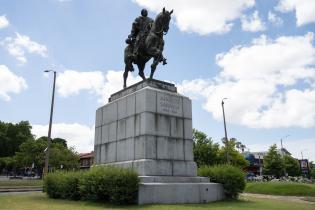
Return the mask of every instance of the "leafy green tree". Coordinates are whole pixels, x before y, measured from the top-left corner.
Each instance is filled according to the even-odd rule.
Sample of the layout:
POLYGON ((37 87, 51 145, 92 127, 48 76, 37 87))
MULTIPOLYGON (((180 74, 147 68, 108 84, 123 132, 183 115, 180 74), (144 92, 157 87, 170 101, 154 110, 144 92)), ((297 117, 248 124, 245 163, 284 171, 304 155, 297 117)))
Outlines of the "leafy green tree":
POLYGON ((220 160, 219 155, 219 144, 217 143, 213 143, 212 139, 209 137, 204 133, 195 129, 193 129, 193 147, 194 159, 198 166, 210 165, 214 165, 219 163, 220 160))
MULTIPOLYGON (((237 140, 233 138, 226 142, 225 142, 223 138, 223 142, 224 146, 220 147, 219 143, 213 143, 213 140, 204 133, 195 129, 193 131, 194 148, 193 149, 194 155, 194 159, 198 166, 198 167, 203 166, 208 166, 220 164, 223 164, 227 162, 226 155, 228 150, 230 164, 240 168, 243 168, 249 165, 248 161, 244 157, 241 153, 236 150, 237 140), (225 143, 227 143, 227 148, 225 143)), ((240 146, 243 144, 237 144, 240 146)))
MULTIPOLYGON (((226 142, 225 139, 225 138, 222 139, 223 145, 220 149, 219 154, 219 156, 221 160, 220 162, 223 163, 227 163, 227 155, 228 153, 229 163, 233 165, 240 168, 243 168, 249 165, 249 163, 239 151, 237 151, 236 147, 238 143, 238 142, 235 138, 231 138, 230 140, 226 142)), ((239 144, 240 146, 243 144, 239 144)))
POLYGON ((34 163, 34 169, 39 173, 41 173, 43 168, 45 156, 44 151, 47 146, 47 142, 41 139, 37 140, 29 140, 20 145, 20 151, 16 153, 15 157, 16 159, 22 167, 31 167, 34 163))
POLYGON ((310 169, 310 176, 315 179, 315 168, 311 168, 313 169, 310 169))
POLYGON ((300 165, 298 160, 289 155, 285 155, 284 157, 284 161, 286 172, 290 176, 300 176, 301 174, 300 165))
MULTIPOLYGON (((61 138, 54 138, 53 140, 52 138, 52 143, 57 143, 63 145, 66 149, 67 147, 67 143, 65 139, 61 138)), ((47 142, 48 138, 47 136, 43 136, 39 138, 38 139, 38 140, 42 140, 46 142, 47 142)))
POLYGON ((79 168, 79 157, 78 153, 75 152, 73 148, 67 148, 62 145, 64 144, 57 143, 53 143, 50 152, 50 167, 54 168, 55 169, 60 169, 60 168, 62 164, 63 169, 75 169, 79 168))
POLYGON ((24 142, 25 142, 30 139, 34 139, 34 138, 31 132, 31 127, 28 121, 22 121, 16 124, 1 122, 0 120, 0 157, 4 157, 13 156, 15 155, 15 152, 19 151, 19 146, 24 142))
POLYGON ((1 171, 5 169, 6 171, 10 171, 15 172, 17 168, 18 164, 18 162, 15 157, 2 157, 1 159, 0 157, 0 161, 1 167, 0 166, 1 171))
MULTIPOLYGON (((20 151, 16 153, 15 157, 22 167, 31 167, 34 163, 34 167, 37 172, 40 173, 42 172, 44 166, 45 156, 45 150, 47 146, 47 138, 42 138, 42 137, 36 140, 29 140, 23 143, 20 147, 20 151)), ((65 170, 70 169, 75 169, 79 167, 79 155, 71 148, 65 147, 63 143, 56 141, 55 143, 53 140, 50 149, 49 164, 51 168, 56 169, 60 169, 61 164, 65 170)))
POLYGON ((283 175, 284 168, 284 164, 280 154, 278 153, 276 143, 269 148, 269 149, 267 153, 264 157, 264 161, 263 168, 264 174, 271 175, 275 175, 273 176, 279 177, 282 175, 283 175))
POLYGON ((63 147, 67 148, 67 143, 65 139, 61 138, 55 138, 51 141, 54 143, 63 145, 63 147))

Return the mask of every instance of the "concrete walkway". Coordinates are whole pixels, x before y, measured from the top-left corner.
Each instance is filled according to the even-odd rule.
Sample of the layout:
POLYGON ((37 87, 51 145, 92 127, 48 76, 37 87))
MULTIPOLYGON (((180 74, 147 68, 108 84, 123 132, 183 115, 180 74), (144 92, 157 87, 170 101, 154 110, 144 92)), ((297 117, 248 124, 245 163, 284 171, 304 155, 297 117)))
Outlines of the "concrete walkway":
POLYGON ((301 196, 285 196, 271 195, 261 194, 245 193, 240 194, 245 197, 250 197, 266 199, 271 199, 283 201, 288 201, 292 202, 301 203, 314 204, 315 206, 315 202, 312 202, 304 200, 307 197, 301 196))

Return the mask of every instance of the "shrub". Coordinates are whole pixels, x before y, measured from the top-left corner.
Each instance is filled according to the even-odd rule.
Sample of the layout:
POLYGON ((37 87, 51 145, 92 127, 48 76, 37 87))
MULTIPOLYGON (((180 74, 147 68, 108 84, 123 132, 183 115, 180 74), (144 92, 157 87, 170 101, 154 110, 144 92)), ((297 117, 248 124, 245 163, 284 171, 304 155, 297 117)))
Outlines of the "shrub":
POLYGON ((201 176, 209 177, 211 182, 214 182, 223 184, 223 186, 226 197, 231 198, 238 198, 239 193, 243 192, 245 188, 246 184, 245 180, 245 176, 244 172, 240 169, 234 166, 230 165, 219 165, 215 166, 208 166, 202 167, 198 169, 198 175, 201 176))
POLYGON ((46 176, 44 182, 44 189, 48 196, 52 198, 60 198, 65 199, 78 200, 81 198, 79 190, 79 180, 82 175, 82 172, 57 172, 55 173, 51 173, 46 176))
POLYGON ((108 202, 116 204, 126 204, 135 203, 137 198, 139 181, 137 173, 131 170, 113 167, 94 167, 84 175, 80 181, 80 191, 84 199, 91 200, 99 200, 104 202, 108 202))
POLYGON ((136 172, 126 169, 111 167, 93 167, 92 169, 86 172, 61 172, 51 173, 46 176, 44 182, 44 189, 50 198, 56 198, 76 200, 80 199, 93 200, 98 200, 104 202, 108 202, 116 204, 128 204, 136 202, 138 191, 139 180, 136 172))

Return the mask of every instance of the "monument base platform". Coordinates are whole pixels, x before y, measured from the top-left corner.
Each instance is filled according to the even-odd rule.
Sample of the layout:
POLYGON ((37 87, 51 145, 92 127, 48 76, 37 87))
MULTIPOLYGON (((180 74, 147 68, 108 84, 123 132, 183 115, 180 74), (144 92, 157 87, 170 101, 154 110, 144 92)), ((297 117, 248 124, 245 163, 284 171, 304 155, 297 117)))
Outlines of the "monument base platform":
MULTIPOLYGON (((142 182, 139 187, 138 198, 138 204, 178 204, 201 203, 206 203, 214 201, 222 200, 224 197, 224 192, 223 188, 221 184, 213 183, 206 183, 204 182, 194 183, 178 182, 174 183, 162 182, 158 182, 144 183, 142 182)), ((204 181, 204 179, 199 179, 200 181, 204 181)), ((190 180, 193 177, 189 177, 190 180)), ((161 177, 162 181, 164 179, 161 177)))
POLYGON ((224 190, 221 184, 213 183, 207 178, 197 176, 197 166, 194 161, 193 150, 192 115, 192 104, 189 98, 177 93, 177 89, 174 84, 156 80, 146 80, 135 84, 111 95, 109 99, 109 103, 97 109, 96 113, 95 130, 94 156, 96 165, 109 165, 124 168, 128 168, 137 172, 140 180, 138 196, 138 204, 172 204, 195 203, 205 203, 220 200, 224 198, 224 190))

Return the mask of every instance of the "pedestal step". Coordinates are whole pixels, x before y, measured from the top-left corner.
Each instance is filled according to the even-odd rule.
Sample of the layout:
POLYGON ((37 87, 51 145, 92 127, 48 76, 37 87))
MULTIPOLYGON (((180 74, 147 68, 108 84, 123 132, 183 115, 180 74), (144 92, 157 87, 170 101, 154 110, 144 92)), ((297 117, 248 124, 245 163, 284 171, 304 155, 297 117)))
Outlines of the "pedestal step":
POLYGON ((209 178, 205 177, 195 177, 177 176, 139 176, 140 182, 143 183, 208 183, 210 182, 209 178))
POLYGON ((222 200, 224 197, 224 193, 223 188, 221 184, 213 183, 141 183, 139 187, 138 198, 138 204, 172 204, 205 203, 213 201, 222 200))

